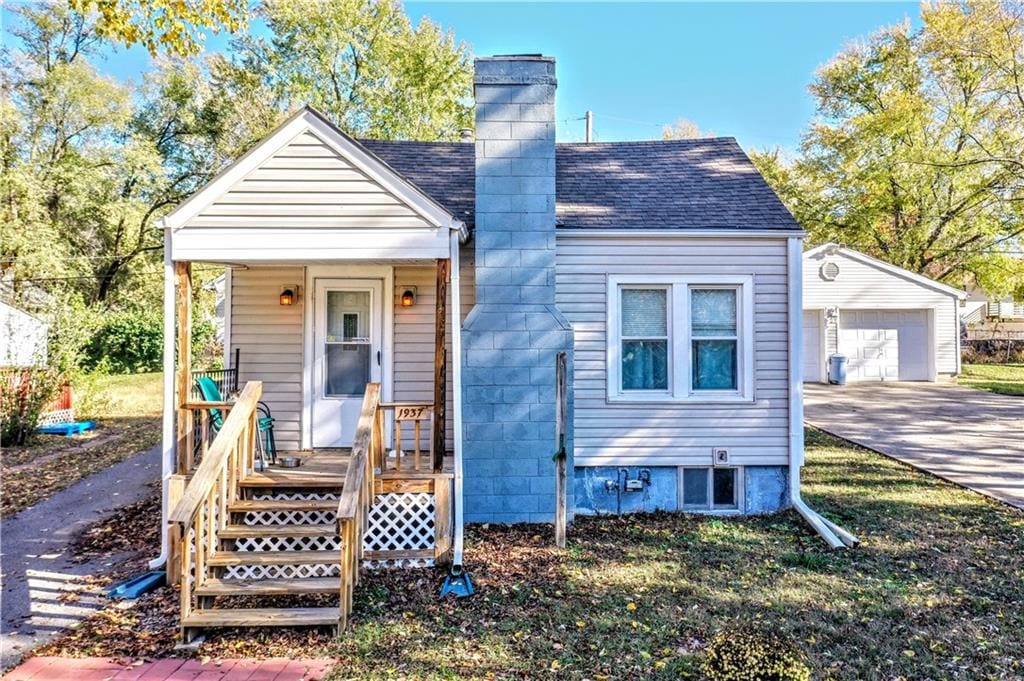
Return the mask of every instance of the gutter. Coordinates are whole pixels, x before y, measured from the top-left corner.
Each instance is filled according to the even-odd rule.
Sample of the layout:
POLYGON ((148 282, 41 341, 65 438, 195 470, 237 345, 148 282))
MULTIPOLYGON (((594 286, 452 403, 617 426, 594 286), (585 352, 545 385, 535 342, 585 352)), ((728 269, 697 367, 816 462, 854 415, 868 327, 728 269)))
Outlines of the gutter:
POLYGON ((174 374, 175 352, 174 344, 175 332, 175 290, 174 267, 171 254, 171 231, 162 219, 160 223, 164 231, 164 280, 163 331, 164 335, 163 354, 163 396, 161 445, 162 449, 162 466, 161 481, 162 485, 161 538, 161 551, 158 557, 150 561, 148 565, 149 569, 156 569, 166 564, 170 552, 167 521, 170 510, 168 506, 169 498, 169 481, 176 471, 175 463, 174 418, 174 374))
POLYGON ((841 527, 830 521, 808 506, 801 496, 800 487, 800 474, 804 461, 803 382, 802 369, 803 365, 802 304, 803 252, 800 237, 788 238, 788 294, 789 374, 790 378, 789 395, 789 449, 790 453, 789 478, 790 501, 793 507, 832 548, 854 547, 859 541, 856 537, 841 527))

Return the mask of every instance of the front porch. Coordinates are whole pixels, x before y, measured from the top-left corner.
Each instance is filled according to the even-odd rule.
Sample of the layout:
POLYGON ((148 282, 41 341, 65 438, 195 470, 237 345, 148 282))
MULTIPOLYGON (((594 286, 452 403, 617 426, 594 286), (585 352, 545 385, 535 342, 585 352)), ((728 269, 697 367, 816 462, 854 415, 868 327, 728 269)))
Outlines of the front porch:
POLYGON ((469 236, 466 225, 382 160, 308 108, 300 111, 165 219, 164 490, 169 580, 180 585, 182 635, 186 641, 204 627, 299 625, 345 627, 362 567, 433 566, 458 555, 461 428, 460 345, 461 331, 460 252, 469 236), (215 375, 191 364, 192 270, 195 263, 225 267, 225 369, 215 375), (242 388, 236 397, 224 393, 227 385, 242 388))

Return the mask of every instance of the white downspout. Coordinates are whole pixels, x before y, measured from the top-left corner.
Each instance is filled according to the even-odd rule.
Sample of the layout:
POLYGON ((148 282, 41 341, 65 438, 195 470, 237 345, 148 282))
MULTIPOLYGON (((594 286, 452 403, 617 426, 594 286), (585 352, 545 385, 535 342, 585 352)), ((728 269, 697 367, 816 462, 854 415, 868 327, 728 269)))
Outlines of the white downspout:
POLYGON ((801 237, 791 237, 787 239, 788 253, 788 299, 789 371, 790 382, 789 391, 789 448, 790 452, 789 471, 790 500, 793 507, 833 549, 856 545, 858 540, 850 533, 824 518, 802 500, 800 490, 800 474, 804 461, 803 379, 802 286, 802 271, 803 257, 801 237))
POLYGON ((169 551, 169 540, 167 532, 169 482, 171 476, 175 473, 176 447, 174 429, 174 376, 175 354, 175 286, 174 266, 171 254, 171 234, 165 223, 161 223, 164 233, 164 262, 163 381, 162 432, 162 475, 161 552, 158 557, 149 562, 149 569, 157 569, 167 562, 169 551))
POLYGON ((461 375, 461 304, 459 251, 460 247, 460 231, 452 230, 450 236, 450 280, 451 300, 450 311, 452 370, 454 475, 454 531, 453 566, 461 566, 463 557, 463 532, 464 528, 463 513, 462 408, 461 375))

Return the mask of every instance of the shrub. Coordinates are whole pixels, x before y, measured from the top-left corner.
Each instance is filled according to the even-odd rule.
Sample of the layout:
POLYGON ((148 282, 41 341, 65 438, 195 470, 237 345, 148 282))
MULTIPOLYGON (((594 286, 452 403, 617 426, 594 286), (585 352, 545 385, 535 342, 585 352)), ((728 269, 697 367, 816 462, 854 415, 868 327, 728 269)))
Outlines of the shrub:
POLYGON ((43 368, 5 370, 0 375, 0 446, 21 446, 29 443, 35 435, 40 417, 64 382, 62 375, 55 370, 43 368))
POLYGON ((162 364, 162 339, 163 335, 162 320, 159 313, 147 312, 125 311, 107 314, 85 348, 87 368, 105 370, 117 373, 130 373, 159 370, 162 364))
POLYGON ((720 631, 708 642, 703 664, 704 673, 713 681, 808 681, 811 677, 809 668, 802 653, 792 640, 778 633, 750 625, 745 625, 732 629, 720 631))
MULTIPOLYGON (((127 310, 106 314, 86 345, 84 367, 90 370, 117 373, 131 373, 160 371, 162 367, 163 320, 161 312, 127 310)), ((194 320, 192 327, 192 359, 202 362, 215 354, 216 328, 210 320, 194 320)))

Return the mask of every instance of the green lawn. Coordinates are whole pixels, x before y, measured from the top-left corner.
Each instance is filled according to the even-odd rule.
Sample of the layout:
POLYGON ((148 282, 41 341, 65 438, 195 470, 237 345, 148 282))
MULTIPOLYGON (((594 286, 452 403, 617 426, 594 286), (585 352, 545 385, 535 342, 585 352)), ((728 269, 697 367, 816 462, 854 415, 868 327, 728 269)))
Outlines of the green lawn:
MULTIPOLYGON (((809 431, 804 493, 810 504, 859 535, 864 543, 856 550, 832 551, 792 512, 761 518, 715 518, 678 514, 578 519, 571 531, 568 551, 552 549, 549 526, 470 527, 465 558, 478 591, 473 599, 438 601, 439 573, 423 570, 365 573, 359 589, 351 628, 339 642, 326 632, 277 630, 224 632, 210 635, 196 654, 204 657, 331 656, 340 660, 333 677, 367 679, 552 678, 581 679, 700 678, 705 643, 717 632, 755 621, 797 643, 819 679, 1024 679, 1024 513, 817 432, 809 431)), ((170 655, 176 633, 176 593, 166 588, 142 599, 132 611, 113 606, 45 649, 45 654, 134 656, 170 655)), ((124 522, 155 523, 156 505, 147 516, 134 512, 117 527, 120 534, 133 532, 124 522)))
POLYGON ((1001 365, 983 364, 965 364, 962 368, 962 372, 958 380, 958 384, 1002 394, 1015 395, 1024 395, 1024 364, 1005 364, 1001 365))
POLYGON ((88 375, 80 377, 74 385, 75 416, 80 420, 97 420, 97 429, 71 438, 60 436, 40 436, 29 446, 4 448, 0 465, 3 475, 0 490, 0 510, 3 516, 8 516, 41 500, 85 477, 157 444, 159 440, 162 397, 162 374, 136 374, 132 375, 88 375))

